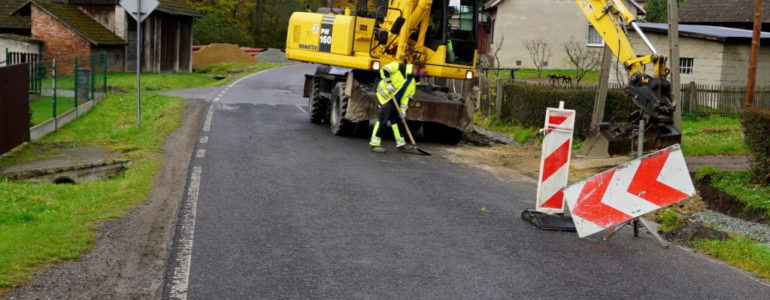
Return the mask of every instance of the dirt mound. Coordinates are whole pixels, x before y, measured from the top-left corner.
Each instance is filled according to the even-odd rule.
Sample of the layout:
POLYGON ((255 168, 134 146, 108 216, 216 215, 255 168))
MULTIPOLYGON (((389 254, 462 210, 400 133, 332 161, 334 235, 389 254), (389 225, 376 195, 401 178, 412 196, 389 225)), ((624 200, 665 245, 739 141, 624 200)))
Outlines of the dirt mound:
POLYGON ((698 221, 687 221, 686 223, 665 234, 664 237, 668 240, 683 244, 691 241, 703 239, 709 239, 726 240, 730 238, 728 234, 724 232, 716 230, 706 225, 706 223, 698 221))
POLYGON ((233 44, 211 44, 203 48, 193 54, 193 69, 200 69, 214 64, 226 62, 237 63, 237 62, 244 63, 256 63, 256 60, 237 46, 233 44))

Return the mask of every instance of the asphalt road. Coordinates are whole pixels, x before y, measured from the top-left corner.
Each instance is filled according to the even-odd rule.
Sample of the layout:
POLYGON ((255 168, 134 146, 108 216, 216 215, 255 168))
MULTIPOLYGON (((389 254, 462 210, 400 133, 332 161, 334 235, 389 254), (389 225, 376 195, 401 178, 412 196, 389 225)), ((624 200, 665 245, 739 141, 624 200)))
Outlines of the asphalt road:
POLYGON ((442 145, 423 146, 436 155, 428 157, 395 152, 393 141, 385 141, 389 151, 386 155, 368 152, 366 139, 334 137, 326 127, 307 121, 307 100, 301 97, 303 74, 314 72, 311 65, 292 65, 251 76, 224 89, 188 91, 214 102, 208 132, 205 124, 192 163, 187 195, 164 296, 197 299, 504 299, 535 298, 768 299, 770 286, 739 270, 678 247, 662 250, 648 234, 634 239, 628 230, 620 233, 606 243, 595 237, 580 240, 575 233, 540 231, 519 218, 520 211, 534 206, 535 185, 530 181, 501 180, 480 169, 455 164, 442 157, 442 145))

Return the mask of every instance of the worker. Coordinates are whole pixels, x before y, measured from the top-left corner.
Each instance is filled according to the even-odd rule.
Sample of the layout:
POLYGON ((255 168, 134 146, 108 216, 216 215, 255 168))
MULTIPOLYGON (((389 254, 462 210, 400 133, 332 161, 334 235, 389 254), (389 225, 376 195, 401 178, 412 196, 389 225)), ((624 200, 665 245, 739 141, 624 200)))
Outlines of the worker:
POLYGON ((379 131, 382 125, 389 122, 394 134, 396 141, 396 145, 399 150, 404 150, 406 143, 399 130, 398 125, 399 121, 405 119, 409 101, 413 98, 419 78, 425 77, 425 63, 419 60, 411 64, 401 64, 394 62, 387 64, 380 70, 381 80, 378 85, 376 94, 379 103, 378 114, 378 119, 374 126, 371 139, 369 144, 371 151, 381 153, 386 151, 381 145, 381 139, 379 136, 379 131), (399 103, 398 108, 394 102, 393 98, 399 103))

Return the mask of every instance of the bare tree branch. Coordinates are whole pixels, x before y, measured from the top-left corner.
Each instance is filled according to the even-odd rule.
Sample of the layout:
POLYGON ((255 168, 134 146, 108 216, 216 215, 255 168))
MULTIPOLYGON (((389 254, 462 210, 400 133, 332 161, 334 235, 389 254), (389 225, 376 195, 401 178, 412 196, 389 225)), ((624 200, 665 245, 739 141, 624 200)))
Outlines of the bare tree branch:
POLYGON ((551 56, 551 47, 549 43, 542 38, 537 40, 526 40, 523 42, 525 47, 529 53, 531 59, 537 71, 538 77, 541 77, 541 71, 551 56))
POLYGON ((576 72, 575 84, 579 84, 588 72, 597 68, 602 61, 602 53, 597 49, 589 48, 571 39, 571 40, 563 45, 565 51, 576 72))

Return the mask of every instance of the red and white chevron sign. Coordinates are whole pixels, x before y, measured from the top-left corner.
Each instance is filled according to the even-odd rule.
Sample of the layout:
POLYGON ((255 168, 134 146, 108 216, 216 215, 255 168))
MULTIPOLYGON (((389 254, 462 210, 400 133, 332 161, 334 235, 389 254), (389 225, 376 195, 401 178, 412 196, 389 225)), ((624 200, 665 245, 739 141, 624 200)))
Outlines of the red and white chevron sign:
POLYGON ((568 184, 568 176, 571 147, 575 118, 575 111, 563 109, 563 103, 560 103, 560 108, 547 108, 545 124, 545 136, 542 145, 541 159, 538 186, 537 191, 536 210, 540 212, 551 214, 564 212, 563 202, 563 194, 562 189, 568 184))
POLYGON ((682 152, 678 145, 674 145, 667 148, 604 172, 588 179, 572 185, 564 189, 565 198, 570 211, 578 233, 581 238, 607 229, 650 212, 691 197, 695 192, 682 152))

